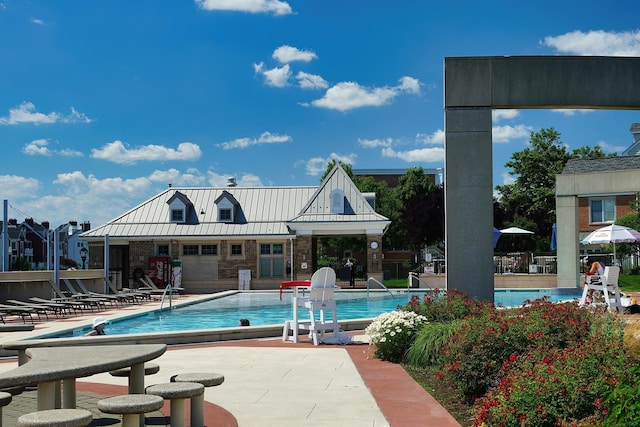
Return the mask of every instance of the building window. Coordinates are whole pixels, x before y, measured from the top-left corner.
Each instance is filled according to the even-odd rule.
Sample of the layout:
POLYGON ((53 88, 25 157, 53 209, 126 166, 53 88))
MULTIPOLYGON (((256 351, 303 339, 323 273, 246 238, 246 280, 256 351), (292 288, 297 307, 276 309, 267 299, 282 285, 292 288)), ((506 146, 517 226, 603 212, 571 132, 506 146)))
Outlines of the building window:
POLYGON ((275 277, 281 278, 284 277, 284 246, 282 243, 266 244, 260 244, 260 258, 259 262, 260 268, 260 277, 264 278, 275 277))
POLYGON ((220 209, 219 210, 219 220, 222 222, 230 222, 232 219, 232 209, 222 208, 220 209))
POLYGON ((209 244, 205 245, 201 245, 201 254, 204 255, 218 255, 218 245, 216 244, 209 244))
POLYGON ((197 245, 183 245, 183 255, 198 255, 199 253, 199 246, 197 245))
POLYGON ((341 189, 333 189, 330 194, 330 213, 341 214, 345 214, 345 205, 344 201, 345 197, 344 191, 341 189))
POLYGON ((233 256, 241 256, 243 253, 242 248, 242 244, 231 244, 230 250, 230 254, 233 256))
POLYGON ((157 255, 160 256, 169 256, 169 245, 158 245, 157 248, 157 255))
POLYGON ((602 198, 600 199, 590 199, 590 219, 591 223, 611 223, 615 221, 615 198, 602 198))
POLYGON ((171 212, 171 222, 184 222, 184 210, 182 209, 172 209, 171 212))

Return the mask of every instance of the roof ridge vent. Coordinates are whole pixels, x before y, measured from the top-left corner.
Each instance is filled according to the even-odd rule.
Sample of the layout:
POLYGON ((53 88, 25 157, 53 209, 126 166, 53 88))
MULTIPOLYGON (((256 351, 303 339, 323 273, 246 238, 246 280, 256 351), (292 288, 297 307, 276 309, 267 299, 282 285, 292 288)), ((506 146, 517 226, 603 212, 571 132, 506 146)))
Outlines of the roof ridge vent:
POLYGON ((236 178, 234 177, 229 177, 227 180, 227 187, 236 187, 237 185, 236 178))

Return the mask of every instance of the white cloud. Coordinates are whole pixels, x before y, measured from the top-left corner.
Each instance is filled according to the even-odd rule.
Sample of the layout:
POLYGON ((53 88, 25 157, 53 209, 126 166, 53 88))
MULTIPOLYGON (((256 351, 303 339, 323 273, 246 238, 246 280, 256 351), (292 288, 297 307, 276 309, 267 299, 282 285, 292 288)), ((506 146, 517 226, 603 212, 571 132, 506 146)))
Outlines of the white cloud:
POLYGON ((240 138, 230 141, 216 144, 226 150, 231 149, 242 148, 246 148, 250 146, 254 145, 289 142, 293 140, 290 136, 286 135, 281 135, 273 134, 269 132, 264 132, 257 138, 240 138))
POLYGON ((514 139, 525 138, 529 137, 531 132, 534 131, 532 127, 524 125, 508 126, 494 126, 492 129, 492 137, 493 143, 507 143, 514 139))
POLYGON ((235 178, 237 186, 244 187, 259 187, 263 186, 261 180, 258 176, 251 174, 243 173, 245 174, 218 174, 212 171, 207 171, 207 181, 211 187, 227 187, 228 179, 231 177, 235 178))
POLYGON ((297 73, 296 78, 298 81, 299 87, 305 89, 324 89, 328 87, 328 82, 321 77, 322 76, 315 75, 300 71, 297 73))
POLYGON ((272 57, 281 63, 288 63, 296 61, 309 62, 318 57, 313 51, 307 50, 301 50, 297 48, 287 45, 283 45, 274 50, 272 57))
POLYGON ((290 5, 286 2, 278 0, 195 0, 195 3, 201 8, 208 11, 233 11, 251 13, 268 13, 276 15, 287 15, 293 13, 290 5))
POLYGON ((188 169, 186 173, 181 172, 174 168, 166 170, 156 170, 149 176, 149 180, 155 183, 160 183, 166 185, 170 184, 173 186, 196 186, 203 185, 206 181, 205 177, 196 169, 192 168, 188 169))
POLYGON ((386 138, 384 139, 358 139, 358 141, 359 145, 365 148, 389 147, 393 144, 393 139, 391 138, 386 138))
POLYGON ((29 178, 13 175, 0 175, 0 186, 2 189, 4 199, 13 200, 19 200, 37 198, 37 192, 40 188, 40 184, 39 181, 33 178, 29 178))
POLYGON ((105 144, 101 149, 92 149, 91 157, 107 160, 119 164, 134 164, 140 161, 165 161, 169 160, 190 161, 199 159, 201 155, 201 151, 198 145, 187 142, 180 143, 176 149, 166 147, 158 145, 148 145, 133 149, 127 148, 121 141, 117 140, 113 142, 105 144))
POLYGON ((381 153, 383 157, 396 158, 408 162, 425 162, 429 163, 436 162, 442 162, 444 159, 444 147, 434 147, 432 148, 422 148, 405 151, 396 151, 390 148, 384 148, 381 153))
POLYGON ((12 125, 25 123, 38 124, 67 123, 90 123, 92 120, 88 118, 85 114, 79 112, 72 107, 69 116, 54 112, 47 114, 37 112, 34 104, 30 102, 25 102, 16 107, 9 110, 9 116, 5 117, 0 117, 0 125, 12 125))
POLYGON ((576 55, 617 56, 640 56, 640 30, 621 32, 610 32, 599 30, 587 32, 577 31, 570 32, 556 37, 551 36, 545 37, 541 43, 546 46, 553 47, 560 53, 576 55))
POLYGON ((613 153, 615 152, 619 154, 628 148, 627 146, 617 146, 610 144, 603 140, 599 140, 597 144, 605 153, 613 153))
POLYGON ((326 171, 328 163, 332 160, 344 163, 345 164, 355 165, 355 160, 358 156, 354 154, 343 155, 335 153, 331 153, 328 158, 317 157, 309 159, 306 163, 306 174, 311 176, 315 176, 323 174, 326 171))
POLYGON ((492 119, 493 123, 498 123, 503 119, 511 120, 519 116, 520 115, 519 110, 515 109, 502 109, 500 110, 492 110, 492 119))
POLYGON ((400 79, 400 84, 394 87, 368 88, 362 86, 354 82, 342 82, 335 85, 327 90, 323 98, 311 102, 311 105, 318 107, 338 110, 344 112, 352 109, 371 106, 380 106, 388 104, 396 97, 403 93, 420 94, 420 84, 418 80, 410 77, 405 76, 400 79))
POLYGON ((35 18, 31 18, 31 22, 37 25, 44 26, 45 24, 43 20, 41 19, 35 18))
POLYGON ((514 184, 516 181, 516 177, 512 175, 508 172, 504 172, 501 174, 502 178, 502 185, 507 185, 514 184))
POLYGON ((38 139, 31 142, 25 145, 22 150, 23 153, 29 155, 37 155, 46 156, 59 155, 65 157, 80 157, 84 155, 80 152, 72 149, 52 150, 49 147, 49 141, 45 139, 38 139))
POLYGON ((431 134, 418 133, 416 136, 417 141, 425 144, 434 145, 443 145, 445 141, 445 130, 439 129, 431 134))
POLYGON ((274 87, 286 87, 292 74, 291 70, 289 65, 287 64, 282 67, 276 67, 268 70, 264 68, 264 62, 259 63, 254 65, 254 69, 255 73, 263 76, 267 85, 274 87))
POLYGON ((567 116, 573 116, 579 114, 585 114, 594 112, 596 110, 586 109, 552 109, 551 111, 555 113, 559 113, 564 115, 567 116))

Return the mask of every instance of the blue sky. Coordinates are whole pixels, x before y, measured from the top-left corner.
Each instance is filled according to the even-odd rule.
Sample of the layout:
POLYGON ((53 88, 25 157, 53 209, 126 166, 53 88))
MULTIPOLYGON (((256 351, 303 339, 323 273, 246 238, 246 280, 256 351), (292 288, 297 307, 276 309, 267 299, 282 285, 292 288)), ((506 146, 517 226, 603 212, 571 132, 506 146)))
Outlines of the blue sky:
MULTIPOLYGON (((355 169, 425 167, 443 167, 443 63, 445 57, 499 55, 581 55, 640 56, 640 5, 637 0, 565 2, 561 1, 512 2, 500 1, 263 0, 101 1, 0 0, 0 138, 4 160, 0 173, 0 198, 9 201, 9 216, 21 221, 28 217, 58 225, 71 220, 90 221, 95 228, 172 185, 177 186, 223 186, 231 175, 243 186, 316 185, 329 160, 336 159, 352 164, 355 169)), ((620 151, 632 144, 630 124, 640 121, 640 113, 631 111, 514 111, 494 115, 494 186, 508 179, 504 165, 514 151, 525 149, 531 131, 554 126, 569 148, 600 145, 605 152, 620 151)))

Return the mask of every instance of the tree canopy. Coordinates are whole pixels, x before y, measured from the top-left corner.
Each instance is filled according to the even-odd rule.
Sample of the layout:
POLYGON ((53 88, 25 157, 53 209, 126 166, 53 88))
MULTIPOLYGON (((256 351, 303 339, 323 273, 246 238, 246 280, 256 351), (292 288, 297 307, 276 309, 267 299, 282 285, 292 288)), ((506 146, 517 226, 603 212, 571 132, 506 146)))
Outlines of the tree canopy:
POLYGON ((548 249, 552 226, 555 221, 555 176, 561 173, 569 160, 576 158, 600 158, 606 156, 599 146, 591 147, 585 146, 569 151, 566 145, 562 142, 560 133, 552 127, 535 132, 531 131, 529 145, 523 150, 512 154, 510 160, 504 165, 512 169, 508 172, 515 180, 511 183, 496 186, 499 196, 499 202, 511 218, 505 218, 505 222, 511 225, 527 228, 536 233, 538 250, 548 249))

